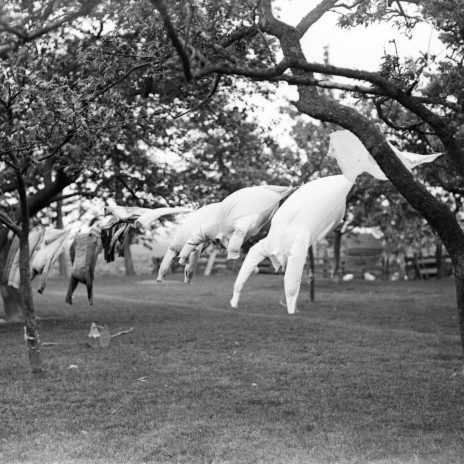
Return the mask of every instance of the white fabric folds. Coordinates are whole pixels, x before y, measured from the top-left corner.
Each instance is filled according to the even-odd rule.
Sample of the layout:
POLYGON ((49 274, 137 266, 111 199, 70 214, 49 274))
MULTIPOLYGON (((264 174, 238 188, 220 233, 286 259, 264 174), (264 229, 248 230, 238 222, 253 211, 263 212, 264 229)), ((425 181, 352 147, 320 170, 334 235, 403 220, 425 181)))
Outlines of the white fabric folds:
POLYGON ((45 288, 48 276, 52 266, 58 257, 63 251, 70 233, 70 231, 61 229, 49 228, 45 230, 45 231, 41 245, 31 262, 32 262, 32 271, 31 280, 37 275, 41 275, 38 288, 38 292, 42 294, 45 288))
POLYGON ((346 197, 354 183, 342 175, 318 179, 308 183, 301 187, 288 198, 274 215, 268 236, 260 241, 250 249, 237 277, 234 287, 234 294, 230 304, 236 308, 244 284, 260 262, 266 257, 270 259, 276 271, 281 267, 285 270, 284 284, 288 312, 292 314, 295 312, 302 274, 309 246, 321 239, 341 222, 345 213, 346 197))
MULTIPOLYGON (((359 139, 349 131, 342 130, 331 133, 328 155, 335 157, 343 175, 326 177, 307 183, 290 196, 273 217, 268 236, 251 248, 236 279, 231 305, 237 307, 242 288, 248 278, 262 260, 268 257, 277 271, 281 266, 285 271, 284 285, 288 312, 294 314, 302 275, 308 249, 311 245, 320 240, 343 220, 346 204, 346 198, 358 175, 367 172, 378 179, 387 180, 385 175, 359 139)), ((422 155, 406 152, 402 152, 391 146, 400 160, 410 170, 423 163, 431 162, 441 154, 422 155)))
MULTIPOLYGON (((161 263, 156 281, 161 282, 168 271, 174 258, 176 258, 192 233, 215 216, 218 210, 219 203, 213 203, 204 206, 195 211, 188 214, 182 224, 177 228, 166 253, 161 263)), ((193 277, 201 252, 204 244, 200 244, 190 253, 185 268, 184 274, 186 283, 190 283, 193 277)))
POLYGON ((220 203, 216 212, 207 223, 202 225, 193 232, 181 250, 179 257, 180 264, 185 264, 191 254, 199 245, 215 240, 220 242, 228 251, 227 259, 237 259, 242 245, 246 240, 255 235, 269 223, 277 209, 280 201, 291 193, 295 188, 276 186, 256 186, 241 189, 231 194, 220 203))
MULTIPOLYGON (((330 143, 328 152, 328 156, 333 156, 336 160, 343 174, 350 180, 354 182, 357 176, 364 172, 368 173, 380 180, 386 180, 388 179, 360 140, 352 132, 345 130, 341 130, 331 133, 330 138, 330 143)), ((423 155, 407 152, 403 152, 390 144, 390 146, 398 157, 406 167, 410 170, 421 164, 431 162, 441 155, 441 153, 427 155, 423 155)))
POLYGON ((192 209, 184 207, 165 207, 150 209, 152 208, 128 207, 119 206, 113 202, 109 202, 109 204, 105 209, 105 214, 112 214, 117 221, 124 222, 134 222, 136 227, 143 229, 149 229, 153 222, 163 216, 171 214, 189 213, 192 209))
MULTIPOLYGON (((19 265, 20 257, 19 244, 19 240, 16 236, 13 241, 17 241, 17 245, 15 248, 12 243, 11 250, 15 249, 15 253, 14 257, 9 265, 8 285, 13 287, 19 290, 20 284, 20 274, 19 265)), ((33 259, 39 247, 41 242, 44 235, 44 229, 33 229, 29 234, 29 246, 30 260, 33 259)))

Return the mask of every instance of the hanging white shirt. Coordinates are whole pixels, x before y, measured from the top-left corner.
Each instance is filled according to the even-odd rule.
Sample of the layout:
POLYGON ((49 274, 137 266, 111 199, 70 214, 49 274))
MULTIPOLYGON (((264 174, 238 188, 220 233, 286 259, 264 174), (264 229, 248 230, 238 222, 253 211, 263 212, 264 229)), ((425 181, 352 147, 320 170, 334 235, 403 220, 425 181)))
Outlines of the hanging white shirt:
POLYGON ((273 217, 268 235, 250 249, 237 277, 234 288, 234 294, 230 305, 237 307, 240 293, 245 282, 264 258, 268 257, 277 271, 281 266, 285 271, 284 284, 287 303, 287 310, 291 315, 295 312, 302 274, 308 250, 310 246, 321 239, 342 221, 346 206, 346 198, 354 183, 342 175, 323 178, 307 183, 294 192, 283 204, 273 217))

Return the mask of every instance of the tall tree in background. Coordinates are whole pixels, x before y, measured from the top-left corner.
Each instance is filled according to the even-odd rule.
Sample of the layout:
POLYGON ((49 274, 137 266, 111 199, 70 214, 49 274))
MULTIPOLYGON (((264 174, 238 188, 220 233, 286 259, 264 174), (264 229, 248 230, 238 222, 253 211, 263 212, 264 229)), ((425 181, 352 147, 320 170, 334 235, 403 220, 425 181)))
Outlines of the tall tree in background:
MULTIPOLYGON (((76 2, 80 7, 73 14, 67 14, 75 6, 69 2, 24 2, 19 5, 15 2, 3 2, 0 26, 0 56, 2 60, 0 95, 0 182, 2 207, 0 214, 0 270, 2 274, 8 248, 8 230, 17 235, 20 242, 20 292, 2 284, 2 297, 7 318, 18 320, 19 313, 24 312, 27 345, 33 371, 40 371, 40 344, 35 315, 30 279, 28 236, 31 225, 31 217, 55 201, 87 193, 78 190, 81 178, 93 195, 98 185, 89 183, 92 173, 99 175, 99 184, 106 185, 102 169, 111 154, 112 147, 121 142, 121 130, 135 125, 134 95, 119 91, 118 85, 137 71, 150 65, 152 60, 124 70, 124 63, 109 67, 106 60, 98 60, 94 53, 103 38, 102 32, 110 10, 103 20, 101 10, 95 12, 94 23, 76 21, 80 16, 90 13, 99 2, 76 2), (73 192, 62 195, 63 188, 74 185, 73 192), (72 25, 68 22, 74 19, 78 24, 72 25)), ((135 148, 129 145, 125 151, 127 165, 135 166, 140 158, 145 165, 150 164, 146 155, 129 162, 135 148)), ((151 110, 140 110, 146 128, 155 116, 151 110)), ((167 109, 157 112, 166 115, 167 109)), ((119 181, 124 182, 121 175, 119 181)))

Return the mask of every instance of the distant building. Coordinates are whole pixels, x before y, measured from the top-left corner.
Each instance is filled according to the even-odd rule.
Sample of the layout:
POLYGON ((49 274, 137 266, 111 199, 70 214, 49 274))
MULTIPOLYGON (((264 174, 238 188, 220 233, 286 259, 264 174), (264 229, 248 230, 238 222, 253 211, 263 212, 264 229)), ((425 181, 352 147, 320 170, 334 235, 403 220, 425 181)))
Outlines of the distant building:
POLYGON ((364 273, 369 272, 376 276, 380 276, 384 273, 383 264, 383 257, 384 247, 381 239, 377 238, 372 233, 361 233, 357 234, 351 234, 343 239, 341 257, 342 255, 342 269, 344 273, 349 273, 353 274, 357 277, 362 277, 364 273))

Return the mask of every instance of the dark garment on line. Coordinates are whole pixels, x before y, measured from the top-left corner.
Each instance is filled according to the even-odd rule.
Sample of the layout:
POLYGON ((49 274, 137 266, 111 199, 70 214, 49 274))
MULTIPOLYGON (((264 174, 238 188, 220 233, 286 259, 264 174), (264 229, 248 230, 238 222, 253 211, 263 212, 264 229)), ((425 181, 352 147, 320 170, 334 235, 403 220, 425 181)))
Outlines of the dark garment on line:
POLYGON ((124 241, 132 225, 131 223, 121 222, 107 226, 101 228, 101 237, 104 254, 104 258, 107 263, 115 261, 116 252, 120 258, 124 256, 124 241))
POLYGON ((93 305, 93 287, 94 273, 98 255, 101 249, 101 239, 92 233, 85 233, 83 234, 77 234, 70 248, 70 256, 72 264, 72 271, 65 303, 72 304, 72 296, 79 282, 85 284, 87 288, 87 292, 90 305, 93 305))

